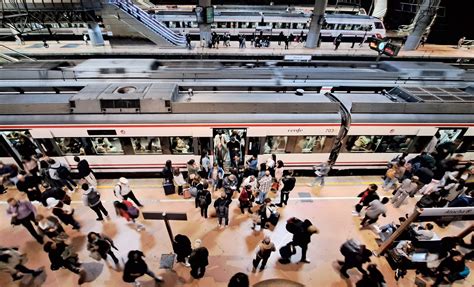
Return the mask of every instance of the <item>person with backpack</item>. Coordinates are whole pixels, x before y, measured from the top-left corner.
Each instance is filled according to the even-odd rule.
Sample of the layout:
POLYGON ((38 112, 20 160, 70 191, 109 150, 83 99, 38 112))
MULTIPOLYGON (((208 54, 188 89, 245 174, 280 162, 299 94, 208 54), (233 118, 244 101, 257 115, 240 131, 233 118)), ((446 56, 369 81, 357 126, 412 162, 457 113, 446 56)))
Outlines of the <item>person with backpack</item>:
POLYGON ((48 216, 46 217, 42 215, 38 215, 36 216, 36 220, 38 223, 38 230, 40 234, 41 235, 45 235, 52 240, 56 242, 65 241, 68 237, 63 227, 57 218, 53 216, 48 216))
POLYGON ((143 206, 138 200, 134 194, 130 187, 129 182, 125 177, 119 177, 119 182, 115 185, 114 189, 114 193, 116 197, 123 201, 128 201, 129 197, 138 207, 143 207, 143 206))
POLYGON ((90 207, 97 215, 97 221, 103 221, 103 217, 102 214, 109 219, 110 219, 109 215, 107 211, 103 205, 101 201, 101 196, 100 194, 94 186, 90 186, 86 183, 85 183, 83 184, 82 184, 81 188, 83 192, 82 198, 84 205, 90 207))
POLYGON ((200 208, 202 217, 207 218, 208 216, 208 208, 212 201, 211 194, 208 189, 209 185, 207 181, 204 181, 203 185, 202 183, 203 188, 202 190, 198 190, 198 192, 195 201, 196 201, 196 205, 200 208))
POLYGON ((128 254, 128 259, 125 264, 122 277, 123 281, 128 283, 132 283, 136 286, 140 286, 140 283, 136 280, 140 277, 144 275, 148 275, 154 279, 155 283, 163 282, 163 278, 161 276, 157 276, 151 271, 146 263, 143 258, 145 256, 142 251, 136 250, 131 250, 128 254))
POLYGON ((59 162, 58 162, 53 159, 48 159, 49 167, 49 176, 52 180, 56 182, 58 186, 62 187, 66 186, 71 192, 73 192, 76 185, 71 176, 71 174, 68 168, 64 165, 59 162))
POLYGON ((65 268, 76 274, 80 275, 78 282, 79 286, 80 285, 85 282, 86 273, 78 259, 78 254, 73 251, 70 246, 63 242, 55 242, 49 241, 43 246, 43 250, 47 253, 51 263, 50 269, 54 271, 61 268, 65 268))
POLYGON ((364 274, 361 280, 360 280, 356 283, 356 287, 383 287, 387 286, 383 274, 378 269, 376 264, 369 264, 367 268, 368 274, 364 274))
POLYGON ((214 202, 214 206, 216 210, 216 214, 218 218, 218 227, 222 227, 223 219, 225 222, 223 223, 225 223, 224 227, 227 227, 229 223, 229 206, 232 200, 228 200, 225 192, 221 192, 221 196, 217 199, 214 202))
POLYGON ((24 274, 30 274, 34 277, 36 277, 44 272, 43 268, 38 269, 34 270, 28 268, 24 265, 27 261, 26 254, 23 254, 18 251, 18 248, 0 248, 0 271, 9 272, 14 282, 22 278, 23 278, 24 274))
POLYGON ((289 195, 290 193, 294 188, 296 184, 296 179, 293 175, 293 170, 287 170, 289 171, 284 171, 284 176, 281 181, 281 182, 283 186, 280 191, 280 203, 275 205, 283 208, 283 204, 287 205, 288 203, 289 195))
POLYGON ((192 248, 190 239, 185 235, 179 234, 174 237, 173 246, 173 250, 177 256, 177 262, 182 264, 186 266, 186 267, 190 267, 190 264, 187 262, 192 252, 192 248))
POLYGON ((296 227, 293 233, 292 245, 296 247, 297 246, 301 247, 302 251, 300 262, 303 263, 310 263, 310 260, 306 257, 308 246, 311 241, 311 236, 314 234, 319 233, 319 230, 307 219, 303 221, 300 220, 296 222, 296 227))
POLYGON ((190 273, 193 278, 198 279, 204 277, 205 271, 206 271, 206 267, 209 263, 208 261, 209 253, 207 248, 202 246, 202 242, 200 239, 196 239, 194 244, 194 248, 191 253, 189 259, 189 263, 191 267, 191 269, 190 273))
POLYGON ((136 225, 136 231, 140 231, 144 229, 143 225, 136 221, 136 218, 138 218, 140 213, 139 209, 134 206, 130 201, 124 200, 122 202, 116 201, 114 201, 114 207, 117 215, 124 218, 126 221, 130 222, 130 221, 136 225))
POLYGON ((70 206, 59 200, 51 197, 47 199, 47 201, 48 209, 52 209, 52 213, 61 220, 64 224, 73 226, 73 229, 78 230, 80 229, 80 225, 75 219, 73 215, 74 215, 74 209, 70 206))
POLYGON ((370 262, 370 257, 372 256, 372 252, 368 249, 367 249, 365 245, 360 244, 352 238, 344 242, 340 249, 341 254, 344 256, 344 261, 337 261, 341 267, 340 272, 344 277, 349 278, 349 276, 346 271, 353 268, 356 268, 364 275, 368 273, 362 268, 363 263, 370 262))
POLYGON ((97 187, 97 179, 96 179, 92 170, 89 165, 88 161, 84 159, 81 160, 78 156, 74 156, 74 161, 77 162, 77 168, 79 177, 84 180, 90 185, 96 187, 97 187))
POLYGON ((87 244, 87 250, 91 252, 91 257, 99 261, 102 259, 107 260, 107 255, 111 255, 110 256, 118 267, 119 261, 115 255, 111 248, 118 250, 111 239, 107 236, 101 235, 95 232, 89 232, 87 236, 88 243, 87 244))
POLYGON ((264 271, 267 262, 272 252, 277 251, 273 242, 271 242, 270 237, 266 236, 258 246, 258 250, 256 254, 256 258, 253 261, 253 268, 252 272, 256 272, 256 269, 260 263, 261 261, 260 271, 264 271))

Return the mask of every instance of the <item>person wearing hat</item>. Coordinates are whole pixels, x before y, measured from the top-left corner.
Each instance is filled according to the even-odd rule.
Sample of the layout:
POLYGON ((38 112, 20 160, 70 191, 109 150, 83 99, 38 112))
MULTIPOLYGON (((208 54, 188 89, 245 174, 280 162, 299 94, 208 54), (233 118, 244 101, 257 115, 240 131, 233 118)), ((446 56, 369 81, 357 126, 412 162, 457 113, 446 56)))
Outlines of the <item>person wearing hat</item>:
POLYGON ((277 251, 273 242, 271 242, 270 237, 266 236, 258 246, 258 250, 256 254, 256 258, 253 261, 253 270, 251 271, 255 272, 257 268, 261 261, 260 271, 263 271, 270 256, 272 252, 277 251))
POLYGON ((194 249, 193 249, 189 258, 189 264, 191 265, 191 269, 190 273, 193 278, 198 279, 204 277, 204 276, 206 270, 206 266, 210 263, 208 261, 209 253, 207 248, 202 246, 202 242, 200 239, 196 239, 194 245, 194 249))
POLYGON ((223 184, 224 189, 227 199, 228 200, 232 200, 232 197, 234 193, 237 189, 238 183, 237 177, 233 174, 230 174, 230 175, 225 178, 224 177, 223 184))
POLYGON ((391 200, 392 203, 394 207, 398 208, 405 200, 410 194, 414 194, 415 193, 417 188, 418 188, 418 184, 419 178, 416 176, 412 176, 414 177, 404 179, 401 184, 399 188, 397 188, 391 200))
POLYGON ((73 226, 73 229, 80 229, 80 224, 73 218, 74 210, 72 207, 57 199, 51 197, 46 200, 48 208, 48 209, 52 209, 52 213, 61 220, 64 224, 73 226))
POLYGON ((138 200, 131 189, 128 180, 124 177, 120 177, 119 182, 115 185, 114 189, 114 193, 116 197, 120 199, 121 201, 130 199, 139 207, 143 207, 143 206, 138 200))
POLYGON ((225 192, 221 192, 221 196, 217 199, 215 200, 214 205, 214 206, 216 210, 216 214, 218 218, 218 227, 222 227, 222 221, 225 220, 225 227, 227 227, 229 223, 229 206, 232 200, 228 200, 225 192))

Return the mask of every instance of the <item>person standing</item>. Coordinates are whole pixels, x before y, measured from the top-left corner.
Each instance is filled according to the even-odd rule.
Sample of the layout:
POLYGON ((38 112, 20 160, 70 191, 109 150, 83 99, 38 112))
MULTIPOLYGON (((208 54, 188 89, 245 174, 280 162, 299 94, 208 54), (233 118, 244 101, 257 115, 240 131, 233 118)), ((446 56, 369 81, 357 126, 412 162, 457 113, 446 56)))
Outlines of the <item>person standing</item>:
POLYGON ((208 189, 209 185, 207 181, 206 181, 202 184, 203 188, 204 189, 198 191, 196 198, 196 205, 200 208, 202 217, 207 218, 208 216, 208 208, 212 201, 211 194, 208 189))
MULTIPOLYGON (((171 183, 173 182, 173 172, 174 170, 172 165, 172 161, 171 160, 167 160, 163 169, 162 173, 163 177, 166 182, 171 183)), ((178 170, 179 172, 179 169, 178 170)))
POLYGON ((243 215, 244 213, 244 209, 247 208, 249 213, 249 214, 253 214, 252 209, 251 211, 253 199, 252 188, 252 186, 250 185, 245 185, 242 190, 239 197, 239 207, 243 215))
POLYGON ((90 207, 97 215, 97 221, 102 221, 103 219, 102 213, 105 217, 109 218, 108 212, 107 211, 103 205, 101 201, 101 196, 94 186, 90 186, 86 183, 85 183, 81 185, 81 190, 82 188, 83 192, 82 198, 84 205, 90 207))
POLYGON ((272 178, 270 174, 270 171, 267 170, 265 173, 265 177, 264 175, 259 181, 259 187, 258 204, 262 204, 264 201, 268 192, 270 191, 272 183, 272 178))
POLYGON ((52 209, 52 213, 61 220, 64 224, 73 226, 73 229, 77 229, 76 230, 80 229, 80 225, 75 219, 73 216, 74 212, 74 209, 69 205, 68 205, 61 201, 51 197, 46 200, 47 201, 48 209, 52 209))
POLYGON ((218 189, 221 188, 223 179, 224 177, 224 171, 222 167, 218 166, 218 164, 214 162, 213 167, 209 172, 208 178, 210 179, 212 186, 212 192, 213 192, 218 189))
POLYGON ((207 248, 202 246, 202 241, 199 239, 197 239, 194 244, 194 248, 189 258, 189 263, 191 267, 191 269, 190 273, 193 278, 198 279, 204 277, 205 271, 206 271, 206 267, 209 263, 208 261, 209 253, 207 249, 207 248))
POLYGON ((118 258, 117 258, 111 248, 118 250, 111 239, 106 236, 99 234, 95 232, 89 232, 87 236, 87 250, 93 253, 97 253, 98 257, 97 256, 98 260, 102 259, 107 260, 107 255, 111 255, 110 256, 118 267, 119 262, 118 258))
POLYGON ((188 262, 189 256, 190 256, 192 252, 192 248, 190 239, 185 235, 179 234, 178 234, 174 237, 173 246, 173 250, 177 256, 177 262, 182 264, 186 266, 186 267, 190 267, 190 265, 188 262))
POLYGON ((209 171, 211 170, 211 161, 209 156, 207 150, 203 150, 202 155, 201 153, 200 163, 201 169, 200 174, 201 178, 206 179, 208 179, 209 175, 209 171))
POLYGON ((248 170, 249 175, 257 176, 258 172, 258 164, 257 155, 255 154, 253 154, 251 158, 246 161, 246 166, 248 170))
POLYGON ((23 264, 27 261, 26 255, 19 252, 17 248, 0 248, 0 271, 4 271, 10 273, 11 276, 14 282, 22 278, 23 278, 24 274, 31 274, 34 278, 41 274, 44 270, 42 268, 35 270, 29 269, 23 264))
POLYGON ((186 47, 191 50, 192 49, 191 42, 191 37, 189 33, 188 33, 185 35, 186 39, 186 47))
POLYGON ((229 200, 231 201, 235 191, 237 191, 238 183, 237 177, 233 174, 230 174, 230 175, 225 178, 224 177, 223 183, 224 191, 226 195, 227 200, 229 200))
POLYGON ((414 177, 404 179, 401 184, 399 188, 397 188, 391 200, 392 203, 394 207, 398 208, 405 200, 408 196, 415 193, 418 187, 418 183, 417 185, 418 180, 419 180, 417 176, 412 176, 414 177))
POLYGON ((214 206, 216 210, 216 214, 218 218, 218 227, 222 227, 222 221, 224 220, 225 227, 227 227, 229 223, 229 206, 232 200, 228 200, 225 192, 221 192, 221 196, 217 199, 214 202, 214 206))
POLYGON ((77 162, 77 168, 79 177, 84 180, 90 185, 96 187, 97 187, 97 181, 91 169, 87 160, 83 159, 81 160, 78 156, 74 156, 74 161, 77 162))
POLYGON ((333 50, 337 50, 340 45, 342 41, 343 36, 342 33, 338 35, 334 40, 335 49, 333 50))
POLYGON ((285 51, 287 49, 289 49, 290 36, 286 36, 284 39, 285 47, 284 46, 285 51))
POLYGON ((293 175, 293 170, 288 170, 290 171, 285 171, 285 175, 282 179, 281 182, 283 186, 281 189, 280 194, 280 203, 275 205, 282 207, 284 203, 286 206, 288 203, 289 196, 290 192, 294 189, 296 183, 296 179, 293 175))
POLYGON ((316 171, 314 172, 316 176, 310 184, 308 184, 308 186, 313 187, 319 180, 320 182, 320 186, 323 187, 325 183, 325 178, 328 174, 331 168, 330 166, 330 162, 329 161, 323 162, 318 166, 313 167, 313 169, 316 171))
POLYGON ((466 38, 467 37, 462 37, 458 40, 457 47, 459 49, 460 49, 464 43, 464 42, 466 38))
POLYGON ((311 236, 316 233, 319 233, 319 230, 307 219, 303 221, 298 229, 298 231, 293 234, 292 245, 301 247, 302 251, 302 255, 300 261, 300 262, 305 263, 310 263, 310 261, 306 256, 308 248, 308 246, 311 241, 311 236))
POLYGON ((31 223, 32 222, 37 225, 36 219, 35 219, 37 212, 36 208, 28 201, 23 201, 17 200, 13 198, 8 198, 7 202, 9 206, 7 209, 7 214, 11 216, 11 221, 12 225, 23 225, 29 232, 37 241, 38 243, 43 244, 43 237, 38 234, 36 230, 31 223))
POLYGON ((88 45, 88 39, 89 41, 87 34, 83 34, 83 39, 86 45, 88 45))
POLYGON ((157 276, 151 271, 146 263, 143 258, 145 256, 142 251, 136 250, 131 250, 128 254, 128 259, 124 266, 123 274, 122 278, 124 282, 130 283, 134 283, 136 286, 140 286, 140 283, 136 280, 140 277, 146 274, 153 278, 156 284, 157 283, 163 282, 163 278, 161 276, 157 276))
POLYGON ((116 197, 123 201, 124 200, 128 200, 129 198, 139 207, 143 207, 143 206, 138 200, 134 194, 130 187, 129 182, 125 177, 120 177, 119 182, 115 185, 114 189, 114 193, 116 197))
POLYGON ((386 213, 387 209, 385 205, 385 204, 389 202, 389 198, 385 197, 381 200, 381 201, 377 199, 370 202, 368 207, 365 213, 365 217, 364 218, 361 222, 361 227, 364 227, 371 224, 376 223, 380 215, 386 217, 386 213), (365 224, 368 223, 367 225, 365 224))
POLYGON ((270 172, 270 174, 272 177, 273 179, 275 176, 275 169, 276 161, 276 156, 275 154, 271 154, 271 157, 267 158, 266 162, 266 166, 267 168, 270 172))
POLYGON ((30 175, 25 175, 21 172, 17 177, 18 180, 16 184, 17 189, 21 192, 27 193, 26 194, 28 198, 32 203, 34 201, 40 201, 41 199, 41 192, 39 189, 40 179, 41 178, 30 175))
POLYGON ((38 230, 41 235, 45 235, 52 240, 56 242, 63 241, 68 237, 64 230, 63 226, 62 226, 57 218, 53 216, 49 216, 45 217, 42 215, 38 215, 36 216, 36 220, 38 223, 38 230))
POLYGON ((258 246, 258 250, 256 254, 256 258, 253 261, 253 268, 252 272, 255 272, 261 261, 260 271, 264 271, 267 262, 272 252, 277 251, 273 242, 271 242, 270 237, 266 236, 258 246))
POLYGON ((278 45, 280 46, 282 41, 284 41, 284 35, 282 30, 279 34, 278 39, 278 45))
POLYGON ((49 168, 48 172, 51 179, 56 182, 59 187, 61 187, 65 186, 72 192, 74 191, 74 187, 76 186, 75 182, 72 180, 70 172, 68 168, 64 165, 59 162, 60 161, 57 162, 53 159, 49 159, 48 162, 50 167, 49 168))

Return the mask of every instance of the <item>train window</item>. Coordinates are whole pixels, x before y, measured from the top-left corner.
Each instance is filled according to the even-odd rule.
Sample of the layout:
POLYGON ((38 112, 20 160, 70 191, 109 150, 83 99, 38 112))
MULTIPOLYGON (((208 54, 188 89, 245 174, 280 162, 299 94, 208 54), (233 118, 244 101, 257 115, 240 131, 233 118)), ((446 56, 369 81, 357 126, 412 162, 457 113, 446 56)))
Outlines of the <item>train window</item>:
POLYGON ((374 152, 378 152, 382 153, 384 152, 391 153, 408 152, 409 149, 413 143, 414 136, 409 136, 398 135, 394 136, 383 136, 382 139, 374 152))
POLYGON ((375 28, 376 29, 384 29, 382 22, 374 22, 375 28))
POLYGON ((156 137, 138 137, 134 138, 131 138, 131 140, 133 148, 135 154, 160 154, 164 153, 162 151, 160 138, 156 137))
POLYGON ((53 139, 45 138, 47 139, 36 139, 36 140, 40 146, 40 148, 44 154, 45 154, 48 156, 61 156, 61 153, 58 147, 53 139))
POLYGON ((182 24, 181 26, 181 22, 175 22, 176 29, 177 28, 181 28, 182 24))
POLYGON ((121 141, 116 137, 99 137, 95 138, 91 138, 93 145, 94 148, 97 154, 124 154, 121 141))
POLYGON ((324 25, 323 28, 325 30, 334 30, 335 28, 335 24, 330 23, 326 23, 325 27, 324 25))
POLYGON ((192 137, 170 137, 171 143, 171 150, 172 154, 192 154, 193 152, 193 142, 192 137))
POLYGON ((60 150, 63 155, 92 155, 96 154, 91 141, 89 138, 54 138, 55 141, 60 150))
POLYGON ((349 136, 346 142, 344 150, 346 152, 373 152, 378 148, 376 147, 380 144, 382 137, 383 136, 368 136, 365 135, 361 136, 349 136))
POLYGON ((238 28, 243 28, 243 24, 245 23, 239 22, 238 23, 238 28))
POLYGON ((260 154, 260 152, 261 142, 265 140, 265 138, 255 137, 250 137, 248 138, 247 153, 250 155, 256 155, 260 154))
POLYGON ((333 145, 334 140, 334 136, 311 136, 295 136, 289 137, 288 144, 286 150, 287 153, 315 153, 330 152, 333 145))
POLYGON ((427 147, 433 137, 431 136, 417 136, 414 141, 411 148, 409 148, 408 152, 413 153, 420 153, 425 150, 425 147, 427 147))
POLYGON ((217 28, 225 28, 226 23, 224 22, 218 22, 217 24, 217 28))
POLYGON ((264 148, 264 154, 281 153, 285 153, 288 140, 288 136, 267 136, 265 141, 264 148))
POLYGON ((26 157, 34 155, 41 152, 40 151, 31 137, 30 133, 25 130, 21 131, 4 131, 0 132, 1 136, 7 141, 11 148, 15 150, 21 157, 26 157))

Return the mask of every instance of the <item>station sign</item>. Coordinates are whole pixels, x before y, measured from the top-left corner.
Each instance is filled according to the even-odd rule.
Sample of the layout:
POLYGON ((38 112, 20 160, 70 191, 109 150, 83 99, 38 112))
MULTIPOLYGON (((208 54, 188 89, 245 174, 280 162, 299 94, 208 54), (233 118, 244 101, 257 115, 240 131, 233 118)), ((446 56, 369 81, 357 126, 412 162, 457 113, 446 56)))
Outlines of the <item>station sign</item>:
POLYGON ((426 221, 457 221, 474 220, 474 207, 451 207, 449 208, 428 208, 422 209, 421 214, 415 220, 419 222, 426 221))
POLYGON ((205 8, 205 14, 206 22, 207 24, 211 24, 214 23, 214 8, 213 6, 209 6, 205 8))

